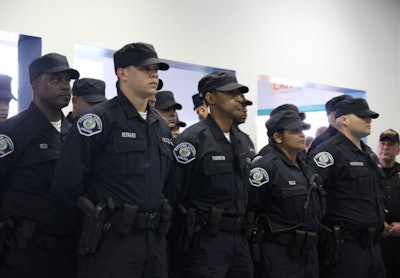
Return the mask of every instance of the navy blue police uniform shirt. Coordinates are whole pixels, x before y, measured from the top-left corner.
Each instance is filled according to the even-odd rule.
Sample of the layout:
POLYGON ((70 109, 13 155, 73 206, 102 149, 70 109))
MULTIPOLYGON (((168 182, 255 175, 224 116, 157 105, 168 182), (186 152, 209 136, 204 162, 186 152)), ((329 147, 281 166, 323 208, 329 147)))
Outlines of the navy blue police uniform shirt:
POLYGON ((325 203, 326 192, 321 188, 311 188, 309 180, 314 172, 301 158, 297 158, 298 167, 291 161, 277 148, 270 145, 264 156, 259 156, 254 159, 250 172, 250 190, 249 209, 255 211, 257 215, 264 214, 268 216, 269 220, 270 232, 275 232, 281 230, 288 230, 296 228, 302 228, 307 230, 316 232, 320 230, 320 225, 325 203))
POLYGON ((254 158, 256 154, 255 153, 255 149, 254 144, 251 139, 250 136, 238 128, 237 131, 237 136, 239 137, 240 141, 242 141, 246 146, 250 152, 251 156, 251 160, 252 159, 254 158))
POLYGON ((63 139, 68 132, 71 126, 62 116, 61 135, 32 101, 28 109, 9 119, 0 126, 0 149, 1 213, 3 217, 8 216, 20 217, 32 220, 38 223, 37 230, 52 234, 62 234, 67 233, 57 223, 59 219, 57 213, 55 200, 51 195, 51 188, 55 166, 61 151, 63 139))
POLYGON ((207 213, 213 207, 224 210, 225 216, 235 217, 244 215, 246 209, 248 198, 248 168, 250 164, 252 155, 248 147, 238 136, 236 130, 230 129, 230 143, 210 114, 206 119, 195 124, 184 130, 174 141, 174 156, 176 161, 173 168, 165 190, 166 195, 173 205, 182 204, 187 208, 195 208, 207 213))
POLYGON ((356 146, 346 137, 340 131, 337 134, 325 142, 321 144, 313 151, 308 155, 308 162, 322 178, 323 186, 328 193, 326 214, 323 220, 324 223, 330 226, 343 223, 346 229, 353 231, 362 231, 369 227, 382 228, 384 220, 384 192, 383 183, 384 175, 376 155, 370 148, 361 141, 361 150, 356 146))
POLYGON ((111 198, 117 206, 126 203, 138 206, 138 212, 154 212, 159 211, 164 200, 163 189, 172 159, 172 150, 173 146, 170 129, 164 121, 153 111, 148 107, 147 120, 144 120, 122 92, 118 90, 118 95, 111 100, 99 104, 89 109, 86 113, 76 120, 64 145, 56 171, 53 192, 62 199, 67 208, 71 210, 76 209, 76 201, 80 195, 87 194, 94 204, 111 198))

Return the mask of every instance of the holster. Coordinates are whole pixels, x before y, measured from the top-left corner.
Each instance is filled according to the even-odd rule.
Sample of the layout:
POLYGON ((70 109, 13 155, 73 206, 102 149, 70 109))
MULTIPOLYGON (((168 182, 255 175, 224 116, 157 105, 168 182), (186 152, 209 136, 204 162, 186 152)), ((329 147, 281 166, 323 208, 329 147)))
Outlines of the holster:
POLYGON ((81 255, 92 254, 96 253, 100 240, 102 239, 104 226, 105 222, 106 212, 105 207, 108 205, 105 203, 100 203, 95 206, 88 198, 84 196, 80 196, 78 200, 78 206, 84 214, 84 220, 80 238, 79 242, 78 251, 81 255))
POLYGON ((334 264, 338 262, 339 254, 341 248, 344 242, 345 237, 344 230, 340 225, 334 225, 332 229, 331 229, 323 225, 323 229, 320 242, 318 247, 320 254, 324 256, 323 261, 326 267, 334 264))
POLYGON ((179 204, 178 207, 178 215, 174 219, 177 225, 175 224, 173 233, 177 234, 177 242, 178 240, 177 248, 177 252, 179 253, 196 252, 198 248, 199 238, 199 232, 201 228, 198 219, 198 214, 197 209, 193 208, 186 210, 183 205, 179 204))
POLYGON ((262 261, 262 250, 261 246, 264 234, 265 234, 265 230, 264 226, 262 222, 258 223, 259 217, 257 217, 255 221, 255 226, 254 224, 250 237, 249 235, 250 247, 251 255, 253 259, 253 261, 257 263, 262 261))

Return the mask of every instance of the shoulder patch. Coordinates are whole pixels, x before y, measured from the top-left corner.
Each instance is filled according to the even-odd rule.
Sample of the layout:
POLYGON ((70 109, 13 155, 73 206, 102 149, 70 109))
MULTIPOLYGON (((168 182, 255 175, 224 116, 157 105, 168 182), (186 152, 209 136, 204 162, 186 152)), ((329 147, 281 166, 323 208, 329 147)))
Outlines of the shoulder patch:
POLYGON ((250 173, 250 177, 249 180, 251 185, 256 187, 260 187, 260 186, 269 182, 269 176, 266 170, 262 168, 258 167, 251 169, 250 173))
POLYGON ((334 159, 332 155, 328 152, 321 152, 317 154, 316 154, 313 159, 317 166, 321 168, 326 168, 334 164, 334 159))
POLYGON ((13 142, 9 136, 2 134, 0 134, 0 158, 4 157, 13 152, 14 150, 14 146, 13 142))
POLYGON ((173 152, 176 159, 178 163, 186 164, 192 161, 196 158, 196 150, 192 144, 186 142, 182 142, 174 148, 174 152, 173 152))
POLYGON ((99 116, 94 114, 88 113, 90 114, 83 115, 77 122, 77 126, 80 134, 88 137, 102 132, 102 122, 99 116))

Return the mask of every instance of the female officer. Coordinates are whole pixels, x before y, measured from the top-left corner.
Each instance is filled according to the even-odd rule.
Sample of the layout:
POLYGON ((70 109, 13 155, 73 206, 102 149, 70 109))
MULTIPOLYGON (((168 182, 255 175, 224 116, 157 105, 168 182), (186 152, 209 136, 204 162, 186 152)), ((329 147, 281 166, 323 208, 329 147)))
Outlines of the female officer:
POLYGON ((291 111, 280 111, 269 119, 266 123, 270 146, 269 151, 261 157, 257 157, 253 162, 250 174, 250 191, 249 208, 255 212, 257 229, 255 234, 260 235, 261 243, 261 269, 257 276, 264 277, 302 277, 311 278, 319 276, 318 259, 316 247, 317 237, 316 233, 319 229, 323 205, 323 190, 319 185, 318 178, 298 155, 305 149, 305 137, 303 130, 309 129, 310 125, 303 122, 298 113, 291 111))

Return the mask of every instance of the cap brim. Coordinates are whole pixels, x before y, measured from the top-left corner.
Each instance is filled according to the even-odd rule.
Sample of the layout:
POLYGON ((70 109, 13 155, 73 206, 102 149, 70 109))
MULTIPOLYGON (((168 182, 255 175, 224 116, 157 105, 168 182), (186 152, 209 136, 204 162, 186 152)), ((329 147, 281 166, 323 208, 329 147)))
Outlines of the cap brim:
POLYGON ((242 100, 242 105, 249 106, 253 105, 253 102, 249 100, 244 100, 243 102, 242 100))
POLYGON ((42 73, 46 73, 48 74, 52 73, 67 72, 68 72, 70 76, 71 79, 78 79, 80 75, 78 71, 74 69, 63 66, 59 66, 47 70, 42 73))
POLYGON ((96 103, 103 102, 107 100, 105 97, 106 96, 100 95, 84 95, 80 96, 77 97, 80 97, 85 101, 89 103, 96 103))
POLYGON ((249 91, 248 87, 245 86, 237 83, 229 83, 231 84, 227 84, 220 87, 216 88, 217 91, 226 92, 227 92, 239 89, 240 93, 247 93, 249 91))
POLYGON ((11 92, 7 91, 1 91, 0 89, 0 99, 12 99, 17 100, 13 95, 11 92))
POLYGON ((163 70, 164 71, 169 69, 169 65, 164 61, 160 59, 156 58, 148 58, 138 65, 136 66, 146 66, 158 64, 159 66, 159 70, 163 70))
POLYGON ((394 137, 390 135, 384 135, 380 137, 380 141, 387 139, 395 143, 397 143, 400 141, 398 140, 394 137))
POLYGON ((355 115, 359 117, 369 117, 374 119, 379 117, 379 114, 371 110, 368 109, 366 110, 355 112, 354 113, 355 115))
POLYGON ((156 109, 163 110, 167 109, 173 106, 176 108, 174 109, 180 110, 182 109, 182 105, 178 103, 171 101, 158 105, 160 106, 156 106, 156 109))
POLYGON ((176 126, 181 127, 186 127, 186 123, 184 122, 178 121, 176 124, 176 126))

